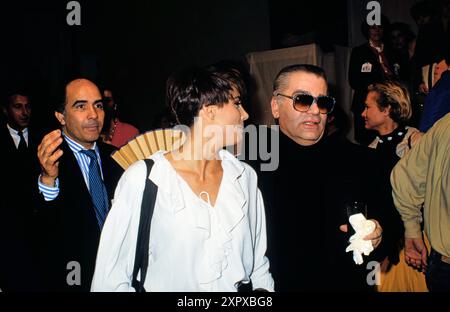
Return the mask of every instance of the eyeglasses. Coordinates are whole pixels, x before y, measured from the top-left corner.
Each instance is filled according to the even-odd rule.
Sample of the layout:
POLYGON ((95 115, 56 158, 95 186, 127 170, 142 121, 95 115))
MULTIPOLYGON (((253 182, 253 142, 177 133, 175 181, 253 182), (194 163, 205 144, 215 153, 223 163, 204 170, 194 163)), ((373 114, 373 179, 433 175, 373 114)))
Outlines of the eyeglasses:
POLYGON ((280 93, 276 93, 275 96, 280 96, 288 98, 292 100, 294 109, 300 112, 307 112, 312 104, 316 103, 318 107, 321 114, 329 114, 333 111, 335 103, 335 98, 328 96, 321 96, 315 97, 309 94, 303 93, 298 93, 291 96, 285 95, 280 93))

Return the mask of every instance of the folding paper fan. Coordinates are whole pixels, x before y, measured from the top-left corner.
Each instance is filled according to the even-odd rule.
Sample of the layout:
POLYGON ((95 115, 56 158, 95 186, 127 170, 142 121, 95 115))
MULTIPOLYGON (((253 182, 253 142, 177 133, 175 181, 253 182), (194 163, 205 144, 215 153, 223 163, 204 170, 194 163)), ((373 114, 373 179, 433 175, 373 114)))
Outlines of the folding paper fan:
POLYGON ((147 158, 158 151, 170 151, 177 148, 183 144, 185 137, 184 133, 180 130, 168 129, 159 129, 157 130, 149 131, 142 134, 129 141, 129 142, 116 151, 112 153, 111 157, 123 168, 126 170, 130 165, 139 160, 147 158))

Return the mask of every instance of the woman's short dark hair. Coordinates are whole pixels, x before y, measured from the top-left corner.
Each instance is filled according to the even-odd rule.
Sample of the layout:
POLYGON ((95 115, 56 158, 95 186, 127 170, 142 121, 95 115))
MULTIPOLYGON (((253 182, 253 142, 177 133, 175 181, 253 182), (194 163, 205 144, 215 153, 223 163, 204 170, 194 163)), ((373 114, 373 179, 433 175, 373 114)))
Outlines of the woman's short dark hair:
POLYGON ((247 101, 247 89, 244 75, 245 75, 243 66, 239 63, 229 60, 224 60, 211 65, 207 67, 207 70, 218 75, 222 78, 230 82, 231 82, 232 86, 236 88, 240 95, 242 101, 247 101))
POLYGON ((219 75, 204 68, 198 67, 194 67, 174 73, 168 78, 166 86, 166 102, 173 115, 178 124, 189 126, 193 125, 194 121, 202 107, 212 105, 222 106, 230 100, 232 91, 233 84, 219 75))

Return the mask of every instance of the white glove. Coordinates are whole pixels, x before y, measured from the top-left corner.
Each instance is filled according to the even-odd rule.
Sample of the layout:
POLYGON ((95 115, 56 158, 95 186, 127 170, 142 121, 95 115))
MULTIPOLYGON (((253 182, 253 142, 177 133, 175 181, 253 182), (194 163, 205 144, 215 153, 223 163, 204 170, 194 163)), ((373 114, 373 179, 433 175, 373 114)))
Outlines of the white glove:
POLYGON ((376 226, 374 222, 366 219, 363 214, 359 213, 359 214, 352 215, 348 218, 351 225, 355 231, 355 234, 351 236, 349 240, 350 244, 346 249, 346 252, 353 251, 353 259, 355 263, 359 265, 363 263, 363 259, 362 254, 368 256, 373 249, 374 249, 370 240, 364 240, 363 238, 371 233, 375 230, 376 226))

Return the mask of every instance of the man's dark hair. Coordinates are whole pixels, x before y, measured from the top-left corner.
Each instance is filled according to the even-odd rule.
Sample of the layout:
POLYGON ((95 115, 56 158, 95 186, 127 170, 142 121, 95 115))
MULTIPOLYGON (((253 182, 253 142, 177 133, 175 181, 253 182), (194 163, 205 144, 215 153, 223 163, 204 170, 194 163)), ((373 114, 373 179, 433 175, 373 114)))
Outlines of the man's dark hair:
POLYGON ((7 107, 12 104, 12 101, 13 97, 18 95, 27 97, 29 101, 31 101, 30 94, 31 94, 30 90, 26 87, 25 87, 19 86, 21 87, 16 87, 8 89, 4 94, 1 101, 1 106, 6 107, 7 107))
POLYGON ((178 124, 185 125, 191 127, 195 118, 203 106, 216 105, 221 106, 230 100, 233 84, 219 75, 200 67, 193 67, 174 73, 168 78, 166 86, 166 103, 174 116, 178 124))
POLYGON ((296 64, 292 65, 282 68, 276 76, 273 85, 273 92, 278 91, 287 88, 287 83, 288 85, 287 79, 290 74, 296 72, 303 72, 313 74, 318 77, 322 78, 327 82, 326 74, 322 68, 314 65, 308 64, 296 64))
POLYGON ((84 79, 94 83, 97 87, 98 85, 93 79, 82 76, 74 76, 67 79, 60 85, 57 96, 55 110, 60 113, 62 114, 64 113, 67 102, 67 86, 73 81, 79 79, 84 79))

